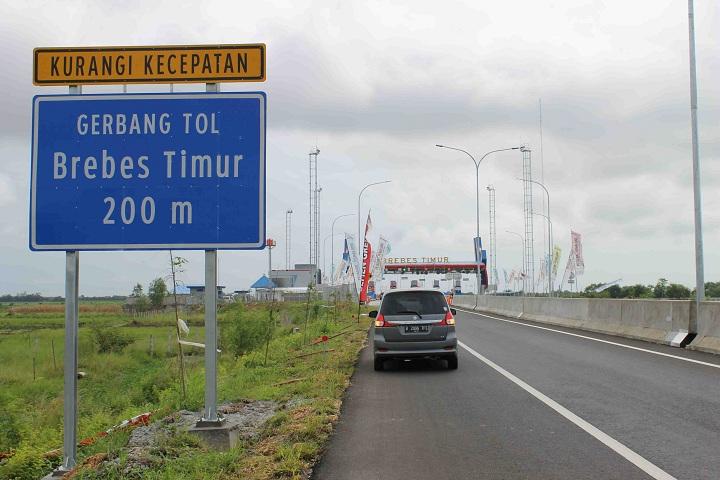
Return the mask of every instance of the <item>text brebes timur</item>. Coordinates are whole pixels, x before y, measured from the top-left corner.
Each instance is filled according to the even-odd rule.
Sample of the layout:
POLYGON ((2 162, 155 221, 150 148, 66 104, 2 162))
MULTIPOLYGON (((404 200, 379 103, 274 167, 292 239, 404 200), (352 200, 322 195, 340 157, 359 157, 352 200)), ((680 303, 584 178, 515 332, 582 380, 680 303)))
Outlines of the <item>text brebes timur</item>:
MULTIPOLYGON (((151 159, 149 154, 138 154, 132 155, 101 149, 94 155, 79 156, 67 151, 53 151, 53 180, 75 180, 79 178, 100 181, 117 177, 128 180, 135 179, 146 179, 155 174, 163 175, 167 178, 238 178, 240 174, 240 163, 243 159, 243 154, 234 152, 188 152, 185 148, 163 150, 159 160, 151 159), (152 166, 163 165, 156 174, 152 166)), ((75 128, 79 136, 104 136, 173 135, 175 127, 185 134, 220 135, 216 113, 183 113, 176 118, 169 113, 124 114, 81 114, 76 117, 75 128)), ((186 201, 170 202, 171 223, 192 223, 192 204, 186 201)), ((131 196, 120 199, 119 219, 127 225, 136 222, 136 201, 131 196)), ((152 197, 145 197, 139 201, 140 220, 147 225, 153 222, 155 215, 155 203, 152 197)), ((116 199, 106 196, 104 201, 108 209, 103 224, 115 224, 116 199)))

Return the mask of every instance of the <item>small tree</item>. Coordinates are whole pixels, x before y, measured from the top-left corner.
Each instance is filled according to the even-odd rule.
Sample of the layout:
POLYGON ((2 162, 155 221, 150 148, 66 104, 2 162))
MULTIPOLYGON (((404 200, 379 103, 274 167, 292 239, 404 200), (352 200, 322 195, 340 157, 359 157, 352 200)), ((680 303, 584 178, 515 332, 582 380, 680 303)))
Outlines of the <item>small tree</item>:
POLYGON ((651 288, 641 284, 635 284, 637 285, 627 286, 622 288, 622 298, 648 298, 652 296, 652 290, 651 288))
POLYGON ((664 278, 660 278, 655 286, 653 290, 653 296, 656 298, 663 298, 667 297, 668 280, 664 278))
POLYGON ((669 285, 666 292, 666 296, 669 298, 682 299, 690 297, 690 289, 683 285, 679 284, 673 284, 675 283, 669 285))
POLYGON ((134 307, 136 311, 143 311, 148 309, 149 303, 147 296, 144 293, 142 285, 138 282, 133 288, 131 295, 131 297, 135 298, 134 307))
POLYGON ((623 292, 622 288, 618 285, 612 285, 605 290, 611 298, 623 298, 623 292))
POLYGON ((93 339, 97 346, 98 353, 121 353, 126 347, 134 342, 134 339, 128 335, 124 334, 117 328, 109 328, 105 329, 96 327, 92 329, 93 339))
POLYGON ((720 298, 720 282, 705 282, 705 291, 706 297, 711 298, 720 298))
POLYGON ((153 309, 158 309, 162 308, 164 299, 168 292, 166 284, 162 278, 155 278, 150 284, 148 288, 148 296, 150 304, 153 309))

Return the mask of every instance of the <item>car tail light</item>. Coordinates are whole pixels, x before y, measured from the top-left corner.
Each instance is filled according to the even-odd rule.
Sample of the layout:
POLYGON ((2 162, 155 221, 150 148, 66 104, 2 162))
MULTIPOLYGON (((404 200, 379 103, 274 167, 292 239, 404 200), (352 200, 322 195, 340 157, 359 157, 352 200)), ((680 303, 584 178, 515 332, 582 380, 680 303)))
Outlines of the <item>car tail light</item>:
POLYGON ((379 312, 377 316, 375 319, 375 327, 380 327, 380 328, 384 327, 388 327, 395 326, 395 324, 385 320, 383 315, 379 312))
POLYGON ((439 325, 444 326, 451 325, 455 325, 455 320, 451 312, 447 311, 445 316, 441 322, 440 321, 439 325))

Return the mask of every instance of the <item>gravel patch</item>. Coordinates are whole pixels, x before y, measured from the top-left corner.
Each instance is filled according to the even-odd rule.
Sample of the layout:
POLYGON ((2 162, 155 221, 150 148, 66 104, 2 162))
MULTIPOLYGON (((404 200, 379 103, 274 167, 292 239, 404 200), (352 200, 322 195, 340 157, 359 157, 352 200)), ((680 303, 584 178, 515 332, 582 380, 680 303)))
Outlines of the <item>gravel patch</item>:
MULTIPOLYGON (((169 416, 148 425, 135 428, 130 435, 127 445, 127 457, 122 472, 125 477, 132 477, 140 475, 142 471, 158 461, 152 454, 152 450, 162 441, 178 432, 186 432, 201 419, 202 413, 185 410, 181 410, 169 416)), ((225 418, 228 427, 239 430, 239 437, 244 440, 249 440, 257 437, 268 420, 277 412, 280 407, 278 403, 270 401, 243 401, 239 402, 223 404, 218 407, 218 413, 225 418)), ((105 465, 118 464, 118 459, 107 461, 105 465)))

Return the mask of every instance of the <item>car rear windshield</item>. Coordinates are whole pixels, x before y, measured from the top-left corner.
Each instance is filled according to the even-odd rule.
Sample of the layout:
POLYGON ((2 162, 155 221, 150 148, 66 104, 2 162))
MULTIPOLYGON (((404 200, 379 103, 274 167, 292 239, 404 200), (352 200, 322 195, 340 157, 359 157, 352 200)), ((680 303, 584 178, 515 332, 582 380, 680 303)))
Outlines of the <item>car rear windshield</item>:
POLYGON ((442 293, 438 292, 419 291, 417 292, 400 292, 385 295, 382 302, 381 311, 382 315, 392 315, 415 314, 425 315, 428 314, 444 314, 448 311, 446 301, 442 293))

